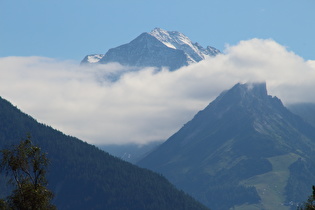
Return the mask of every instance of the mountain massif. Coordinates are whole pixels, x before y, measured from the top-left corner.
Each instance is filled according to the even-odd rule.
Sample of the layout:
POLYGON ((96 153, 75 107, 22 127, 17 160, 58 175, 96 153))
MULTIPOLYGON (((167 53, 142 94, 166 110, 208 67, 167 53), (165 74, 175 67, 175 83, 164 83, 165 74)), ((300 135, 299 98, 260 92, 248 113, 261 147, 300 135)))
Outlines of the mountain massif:
POLYGON ((125 66, 140 67, 166 67, 171 70, 175 70, 183 66, 198 62, 204 59, 208 56, 214 56, 220 53, 220 51, 213 47, 207 46, 209 47, 204 48, 197 43, 193 43, 188 37, 181 33, 176 31, 168 31, 158 28, 156 28, 149 33, 145 32, 140 35, 129 43, 110 49, 104 54, 96 54, 88 55, 82 60, 81 64, 104 64, 112 62, 117 62, 125 66))
MULTIPOLYGON (((103 151, 76 138, 68 136, 48 126, 39 123, 29 116, 23 113, 7 101, 0 97, 0 149, 6 148, 18 143, 29 134, 32 136, 32 141, 41 148, 46 153, 50 163, 47 174, 48 182, 48 187, 55 195, 53 203, 61 210, 72 209, 80 210, 93 209, 129 210, 150 209, 158 210, 163 209, 175 210, 189 209, 208 209, 183 192, 178 190, 163 177, 146 169, 143 169, 114 157, 103 151)), ((4 198, 10 191, 10 186, 6 185, 5 181, 4 174, 0 173, 0 198, 4 198)))
POLYGON ((267 95, 266 83, 253 83, 251 84, 237 84, 229 90, 222 93, 210 104, 164 143, 140 161, 138 165, 155 171, 164 175, 173 183, 212 209, 267 209, 272 210, 296 208, 296 204, 306 200, 315 179, 315 128, 298 116, 290 112, 282 103, 280 99, 267 95))

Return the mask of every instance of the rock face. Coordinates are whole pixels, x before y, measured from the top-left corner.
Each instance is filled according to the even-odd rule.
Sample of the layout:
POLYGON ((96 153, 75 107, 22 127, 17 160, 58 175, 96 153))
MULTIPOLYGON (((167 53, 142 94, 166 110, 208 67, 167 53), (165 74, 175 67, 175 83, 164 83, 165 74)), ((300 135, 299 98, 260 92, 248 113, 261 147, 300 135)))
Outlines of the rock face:
POLYGON ((81 64, 104 64, 112 62, 117 62, 123 65, 135 67, 166 67, 171 70, 175 70, 183 66, 198 62, 204 59, 208 56, 214 56, 220 53, 220 51, 210 46, 204 48, 197 43, 193 43, 190 39, 181 33, 176 31, 166 31, 160 28, 156 28, 149 33, 143 33, 129 43, 111 49, 105 54, 98 54, 88 55, 82 60, 81 64))
POLYGON ((234 206, 242 209, 246 204, 251 209, 290 209, 284 205, 289 202, 294 203, 306 200, 312 185, 312 179, 314 180, 315 165, 314 161, 315 141, 315 128, 285 108, 278 98, 267 95, 266 83, 257 84, 238 84, 229 90, 224 92, 216 99, 158 148, 140 161, 138 165, 154 170, 164 175, 173 183, 180 188, 189 193, 212 209, 228 209, 234 206))

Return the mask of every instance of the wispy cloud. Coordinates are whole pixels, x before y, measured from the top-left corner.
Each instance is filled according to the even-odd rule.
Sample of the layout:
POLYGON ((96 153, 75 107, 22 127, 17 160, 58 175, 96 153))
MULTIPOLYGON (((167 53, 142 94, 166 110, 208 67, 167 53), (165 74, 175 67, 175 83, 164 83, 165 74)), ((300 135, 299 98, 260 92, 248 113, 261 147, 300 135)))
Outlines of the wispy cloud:
POLYGON ((157 73, 154 68, 146 68, 139 71, 126 73, 129 69, 118 64, 113 64, 81 67, 70 61, 60 61, 48 58, 38 57, 8 57, 0 58, 0 95, 10 101, 24 111, 40 121, 50 125, 68 134, 76 136, 88 142, 95 144, 117 143, 118 144, 131 142, 140 143, 145 143, 149 141, 166 139, 195 115, 198 110, 202 109, 209 103, 222 91, 229 88, 238 82, 259 81, 266 81, 269 94, 278 96, 284 103, 309 102, 315 102, 315 62, 305 60, 272 40, 253 39, 246 41, 241 41, 237 46, 227 46, 224 54, 206 60, 172 72, 165 69, 157 73), (112 82, 108 78, 119 73, 123 73, 119 80, 112 82))

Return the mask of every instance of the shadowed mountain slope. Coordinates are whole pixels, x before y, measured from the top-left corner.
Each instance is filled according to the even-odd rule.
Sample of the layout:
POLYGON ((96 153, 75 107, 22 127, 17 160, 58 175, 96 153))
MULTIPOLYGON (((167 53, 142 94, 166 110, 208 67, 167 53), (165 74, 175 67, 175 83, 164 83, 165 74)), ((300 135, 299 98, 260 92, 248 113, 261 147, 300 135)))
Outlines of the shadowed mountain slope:
MULTIPOLYGON (((178 190, 163 177, 152 172, 146 169, 141 169, 131 164, 114 157, 103 151, 76 138, 68 136, 45 125, 39 123, 29 116, 23 113, 8 102, 0 97, 0 149, 16 144, 30 132, 33 142, 40 147, 46 152, 51 164, 49 165, 47 176, 49 184, 48 188, 52 190, 55 194, 54 203, 60 210, 67 209, 85 210, 88 209, 115 209, 119 210, 128 209, 132 210, 145 209, 167 209, 171 210, 176 209, 206 209, 205 207, 184 193, 178 190)), ((0 196, 2 197, 9 192, 3 177, 0 173, 0 196)))
POLYGON ((310 187, 315 179, 315 166, 314 162, 315 142, 315 128, 285 108, 279 99, 268 95, 265 82, 254 84, 238 84, 229 90, 224 92, 219 96, 203 110, 158 148, 140 161, 139 165, 153 170, 163 174, 173 183, 180 188, 189 193, 209 207, 215 209, 228 209, 232 207, 243 209, 289 209, 285 204, 292 200, 294 204, 305 200, 310 192, 305 186, 310 187))

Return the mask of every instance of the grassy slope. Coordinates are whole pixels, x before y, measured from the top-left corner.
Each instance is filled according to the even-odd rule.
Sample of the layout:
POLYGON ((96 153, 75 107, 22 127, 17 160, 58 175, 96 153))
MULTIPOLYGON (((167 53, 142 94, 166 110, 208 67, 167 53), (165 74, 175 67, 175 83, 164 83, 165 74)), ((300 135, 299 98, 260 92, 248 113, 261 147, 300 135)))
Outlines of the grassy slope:
POLYGON ((245 210, 265 209, 272 210, 286 210, 291 209, 287 206, 282 205, 285 201, 285 197, 284 195, 285 191, 285 187, 290 174, 289 171, 289 166, 293 163, 300 157, 295 154, 291 153, 285 155, 268 158, 273 167, 272 171, 264 174, 253 177, 243 181, 242 184, 249 186, 254 186, 262 200, 262 202, 260 205, 254 204, 256 205, 246 205, 238 206, 234 209, 245 210))

